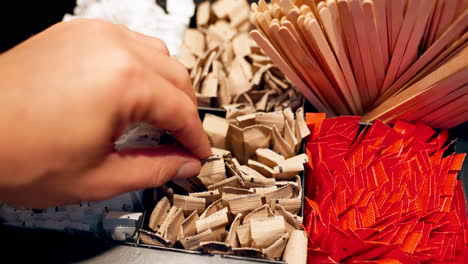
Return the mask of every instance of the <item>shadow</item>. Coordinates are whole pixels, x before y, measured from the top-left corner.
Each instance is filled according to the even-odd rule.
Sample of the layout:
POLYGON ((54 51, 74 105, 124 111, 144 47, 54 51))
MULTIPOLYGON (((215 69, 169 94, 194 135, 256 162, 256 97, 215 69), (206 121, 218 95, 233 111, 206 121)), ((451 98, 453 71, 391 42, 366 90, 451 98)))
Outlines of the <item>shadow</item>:
POLYGON ((43 231, 5 227, 0 225, 0 237, 2 238, 0 244, 0 252, 3 252, 1 263, 72 263, 86 260, 97 256, 114 248, 116 245, 103 240, 87 236, 76 236, 50 231, 43 231))

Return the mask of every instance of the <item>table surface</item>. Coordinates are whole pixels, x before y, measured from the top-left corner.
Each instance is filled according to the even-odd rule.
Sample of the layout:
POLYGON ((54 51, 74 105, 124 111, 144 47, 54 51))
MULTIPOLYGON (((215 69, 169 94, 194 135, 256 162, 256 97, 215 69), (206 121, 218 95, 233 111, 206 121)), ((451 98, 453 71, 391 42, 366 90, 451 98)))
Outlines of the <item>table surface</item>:
POLYGON ((1 263, 8 263, 10 264, 19 263, 61 263, 100 264, 106 263, 119 264, 129 263, 148 264, 168 263, 175 264, 202 263, 238 264, 255 263, 262 263, 259 261, 247 261, 230 257, 223 257, 219 255, 213 255, 190 254, 178 252, 114 244, 88 237, 82 237, 72 236, 56 232, 50 232, 1 227, 0 225, 0 234, 1 240, 0 245, 1 263))

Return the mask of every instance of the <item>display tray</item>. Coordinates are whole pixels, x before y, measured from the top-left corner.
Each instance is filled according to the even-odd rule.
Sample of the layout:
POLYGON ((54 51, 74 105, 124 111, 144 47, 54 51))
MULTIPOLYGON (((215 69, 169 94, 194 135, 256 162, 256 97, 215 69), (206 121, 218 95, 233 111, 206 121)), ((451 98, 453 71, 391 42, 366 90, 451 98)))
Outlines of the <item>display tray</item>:
MULTIPOLYGON (((144 207, 145 211, 143 217, 142 225, 140 229, 149 230, 148 224, 151 212, 158 201, 165 196, 159 195, 158 197, 158 189, 154 190, 146 190, 145 196, 144 207)), ((126 242, 130 245, 158 250, 169 251, 195 255, 202 255, 208 257, 216 255, 214 254, 200 251, 188 250, 182 248, 178 248, 159 246, 143 243, 140 239, 140 234, 138 233, 136 242, 126 242)), ((222 258, 233 259, 252 262, 263 263, 287 263, 283 261, 270 260, 261 258, 257 258, 233 255, 220 254, 216 254, 217 256, 221 256, 222 258)), ((206 114, 212 114, 224 118, 227 112, 223 109, 207 108, 199 107, 198 109, 201 120, 203 120, 206 114)), ((305 193, 305 170, 299 174, 302 184, 302 201, 305 193)), ((298 154, 304 153, 305 147, 305 140, 303 140, 298 154)), ((299 216, 303 216, 304 205, 303 200, 299 214, 299 216)), ((174 193, 177 194, 176 190, 174 193)))

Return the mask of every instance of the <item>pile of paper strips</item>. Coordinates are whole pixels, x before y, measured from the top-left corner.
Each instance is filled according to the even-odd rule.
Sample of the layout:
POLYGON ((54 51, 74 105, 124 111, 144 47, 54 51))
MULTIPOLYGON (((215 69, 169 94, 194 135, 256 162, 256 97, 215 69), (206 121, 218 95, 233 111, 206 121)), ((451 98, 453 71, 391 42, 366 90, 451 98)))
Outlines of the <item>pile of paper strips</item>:
POLYGON ((280 110, 290 107, 295 109, 301 106, 303 102, 303 98, 285 76, 262 51, 255 42, 250 38, 249 33, 254 27, 249 17, 252 13, 246 0, 223 0, 211 1, 207 0, 198 5, 196 18, 197 26, 186 31, 180 55, 178 59, 189 69, 195 92, 197 96, 199 106, 206 107, 219 107, 234 103, 247 103, 259 111, 269 111, 280 110))
POLYGON ((250 33, 265 52, 315 107, 318 111, 327 113, 331 116, 352 114, 361 115, 364 122, 379 120, 392 124, 397 120, 404 120, 409 122, 424 121, 433 127, 446 129, 468 121, 468 47, 466 42, 468 35, 468 1, 464 0, 273 0, 269 5, 263 0, 251 6, 255 13, 254 22, 258 29, 250 33))
POLYGON ((392 128, 377 120, 373 125, 364 126, 359 124, 359 117, 341 117, 325 119, 325 114, 307 114, 306 120, 312 133, 306 146, 306 151, 309 158, 309 166, 306 179, 306 197, 304 217, 304 226, 309 235, 309 263, 375 263, 467 263, 468 227, 465 201, 461 181, 457 179, 458 173, 462 166, 466 154, 446 154, 449 145, 447 131, 437 132, 422 123, 413 124, 397 121, 392 128))

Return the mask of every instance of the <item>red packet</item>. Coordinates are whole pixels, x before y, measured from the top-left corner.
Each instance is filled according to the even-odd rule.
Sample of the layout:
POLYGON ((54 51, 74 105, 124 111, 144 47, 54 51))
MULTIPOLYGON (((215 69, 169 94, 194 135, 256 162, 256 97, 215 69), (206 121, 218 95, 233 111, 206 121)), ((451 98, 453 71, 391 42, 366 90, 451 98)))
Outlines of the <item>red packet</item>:
POLYGON ((423 123, 411 124, 399 120, 392 128, 379 121, 360 130, 357 117, 341 117, 323 120, 319 115, 312 115, 309 122, 315 136, 308 139, 307 150, 311 170, 307 172, 307 187, 315 192, 307 192, 311 200, 306 203, 305 222, 311 243, 309 263, 465 263, 466 257, 468 242, 468 222, 466 210, 466 203, 460 181, 457 177, 465 158, 464 154, 443 156, 449 145, 447 132, 443 130, 439 133, 423 123))

